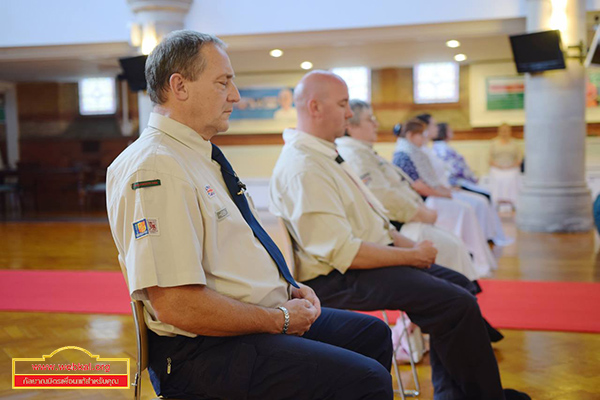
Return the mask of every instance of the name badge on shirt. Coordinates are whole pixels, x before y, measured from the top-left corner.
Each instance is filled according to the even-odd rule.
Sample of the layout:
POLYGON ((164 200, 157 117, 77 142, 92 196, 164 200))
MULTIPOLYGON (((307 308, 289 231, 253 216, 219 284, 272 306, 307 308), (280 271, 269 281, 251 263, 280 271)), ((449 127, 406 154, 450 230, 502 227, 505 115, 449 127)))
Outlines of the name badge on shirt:
POLYGON ((215 212, 217 217, 218 221, 220 221, 227 217, 229 214, 227 209, 225 208, 223 208, 215 212))
POLYGON ((368 186, 368 185, 372 180, 370 173, 366 173, 361 176, 360 177, 364 184, 368 186))

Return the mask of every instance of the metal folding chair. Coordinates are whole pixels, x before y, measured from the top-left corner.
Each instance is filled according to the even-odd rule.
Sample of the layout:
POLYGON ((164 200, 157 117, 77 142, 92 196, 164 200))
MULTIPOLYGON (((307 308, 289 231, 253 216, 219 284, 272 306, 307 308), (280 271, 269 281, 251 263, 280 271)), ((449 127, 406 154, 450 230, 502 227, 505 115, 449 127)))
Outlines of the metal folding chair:
MULTIPOLYGON (((414 390, 405 390, 401 378, 398 364, 396 358, 396 353, 400 347, 401 340, 403 336, 408 335, 408 326, 406 320, 405 313, 401 311, 401 319, 404 326, 404 330, 398 341, 397 345, 393 350, 392 365, 395 379, 398 384, 399 389, 393 391, 394 393, 399 394, 402 400, 405 400, 406 397, 416 397, 420 395, 420 385, 415 362, 413 356, 413 348, 410 340, 407 340, 409 351, 409 358, 413 380, 415 388, 414 390)), ((383 319, 388 326, 390 326, 390 322, 386 311, 382 310, 383 319)))
MULTIPOLYGON (((413 356, 413 351, 411 342, 407 339, 410 355, 410 362, 415 390, 405 390, 402 382, 396 357, 396 353, 400 347, 401 337, 408 334, 408 326, 407 326, 405 314, 402 311, 401 315, 401 319, 405 329, 402 335, 399 339, 398 344, 393 350, 392 365, 395 379, 398 384, 399 389, 394 391, 394 393, 399 394, 403 400, 407 397, 416 397, 420 395, 420 386, 415 362, 413 356)), ((296 261, 296 252, 298 247, 293 237, 287 228, 283 219, 278 217, 279 224, 285 233, 286 248, 284 252, 287 253, 288 266, 295 279, 296 277, 296 272, 297 268, 296 261)), ((390 322, 386 311, 382 309, 383 318, 385 323, 390 327, 390 322)))

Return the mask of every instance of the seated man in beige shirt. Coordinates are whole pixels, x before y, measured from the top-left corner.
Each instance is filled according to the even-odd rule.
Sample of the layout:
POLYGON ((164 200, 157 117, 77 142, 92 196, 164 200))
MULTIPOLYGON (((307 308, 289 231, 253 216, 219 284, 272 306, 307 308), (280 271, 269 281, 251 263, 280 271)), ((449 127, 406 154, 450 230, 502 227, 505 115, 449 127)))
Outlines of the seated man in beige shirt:
POLYGON ((301 79, 294 92, 298 118, 297 128, 284 131, 284 147, 274 170, 270 190, 271 211, 283 219, 298 247, 299 279, 313 288, 323 303, 328 306, 369 311, 381 309, 403 309, 431 338, 432 376, 436 400, 480 399, 495 400, 530 399, 527 395, 502 387, 497 364, 477 301, 471 293, 472 284, 466 277, 446 268, 435 265, 436 250, 429 241, 414 243, 391 227, 384 207, 336 152, 335 139, 343 135, 352 112, 349 106, 348 90, 344 81, 336 75, 323 71, 313 71, 301 79))
POLYGON ((147 128, 109 167, 107 175, 107 201, 109 222, 132 298, 144 301, 144 316, 148 329, 150 378, 156 393, 167 398, 244 400, 249 399, 354 399, 391 400, 393 395, 390 372, 392 353, 390 331, 387 325, 375 318, 345 311, 322 308, 313 290, 293 280, 280 252, 261 226, 237 176, 219 148, 210 142, 212 137, 228 129, 231 110, 241 97, 233 81, 234 73, 222 41, 215 37, 191 31, 176 31, 167 36, 154 50, 146 62, 148 92, 155 106, 147 128))

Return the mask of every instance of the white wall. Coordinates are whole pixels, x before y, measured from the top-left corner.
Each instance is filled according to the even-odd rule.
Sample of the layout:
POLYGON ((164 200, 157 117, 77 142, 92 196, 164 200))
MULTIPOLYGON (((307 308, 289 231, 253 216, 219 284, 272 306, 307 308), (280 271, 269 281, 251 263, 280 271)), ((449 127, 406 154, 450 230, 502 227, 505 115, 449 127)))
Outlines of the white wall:
POLYGON ((425 24, 462 21, 519 18, 525 16, 524 0, 483 1, 479 0, 422 0, 418 1, 400 0, 380 0, 370 3, 363 0, 309 0, 293 2, 289 1, 261 0, 235 0, 221 1, 195 0, 187 18, 186 27, 223 36, 234 35, 304 31, 346 29, 400 25, 425 24))
POLYGON ((497 110, 487 111, 486 86, 486 79, 490 77, 515 76, 517 75, 515 64, 511 62, 509 63, 485 64, 474 64, 469 66, 469 96, 470 118, 471 125, 475 127, 497 126, 503 123, 507 123, 513 125, 523 125, 525 121, 525 114, 524 110, 497 110))
POLYGON ((0 0, 0 47, 11 47, 113 42, 127 42, 129 38, 128 23, 134 19, 125 0, 0 0))
MULTIPOLYGON (((186 20, 186 28, 222 35, 258 34, 263 33, 324 30, 462 21, 516 18, 524 16, 523 0, 484 1, 478 0, 425 0, 419 1, 397 0, 381 0, 372 4, 359 0, 308 0, 301 2, 266 0, 229 0, 225 1, 195 0, 186 20)), ((133 17, 126 0, 0 0, 1 5, 0 20, 0 47, 55 45, 129 41, 128 24, 133 17)))
MULTIPOLYGON (((467 21, 521 18, 525 16, 525 0, 504 0, 500 1, 486 0, 422 0, 418 1, 400 0, 381 0, 369 3, 362 0, 307 0, 300 2, 268 0, 194 0, 186 21, 186 28, 222 35, 234 35, 284 32, 326 30, 467 21)), ((55 45, 129 41, 128 24, 133 18, 126 0, 0 0, 0 47, 55 45)), ((587 0, 587 11, 600 10, 600 0, 587 0)))

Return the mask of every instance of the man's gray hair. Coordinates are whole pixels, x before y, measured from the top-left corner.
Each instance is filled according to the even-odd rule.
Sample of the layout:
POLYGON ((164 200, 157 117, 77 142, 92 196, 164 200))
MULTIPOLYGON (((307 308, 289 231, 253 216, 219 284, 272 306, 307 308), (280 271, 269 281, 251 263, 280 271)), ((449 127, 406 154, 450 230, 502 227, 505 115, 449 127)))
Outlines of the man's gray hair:
POLYGON ((172 32, 165 37, 149 55, 145 65, 145 73, 147 84, 147 92, 154 104, 163 104, 167 101, 166 93, 170 78, 173 73, 180 73, 186 80, 195 81, 205 68, 206 61, 201 54, 202 47, 208 43, 223 48, 227 47, 225 43, 215 36, 188 30, 180 30, 172 32))
POLYGON ((348 121, 350 125, 357 126, 360 124, 360 118, 363 112, 371 108, 371 106, 366 102, 362 100, 357 99, 353 99, 349 101, 349 105, 353 113, 353 115, 348 121))

